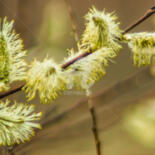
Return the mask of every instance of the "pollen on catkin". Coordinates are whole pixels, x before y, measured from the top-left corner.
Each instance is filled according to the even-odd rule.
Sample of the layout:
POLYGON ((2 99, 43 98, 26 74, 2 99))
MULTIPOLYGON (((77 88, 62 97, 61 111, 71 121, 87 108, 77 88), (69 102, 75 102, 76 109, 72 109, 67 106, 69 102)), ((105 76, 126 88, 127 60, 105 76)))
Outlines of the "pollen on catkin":
POLYGON ((85 16, 86 22, 85 26, 86 26, 85 30, 82 36, 81 41, 79 44, 79 48, 85 49, 87 50, 91 48, 94 51, 99 49, 103 47, 108 47, 112 48, 116 51, 122 47, 118 44, 117 39, 121 37, 122 34, 120 33, 122 32, 119 27, 119 23, 116 22, 117 16, 113 13, 106 13, 106 11, 105 10, 101 11, 99 11, 94 7, 92 7, 89 11, 87 15, 85 16))
POLYGON ((132 51, 133 55, 133 60, 135 65, 140 66, 152 64, 155 64, 155 33, 150 33, 144 32, 142 33, 136 33, 126 34, 124 37, 125 41, 129 42, 128 43, 128 45, 132 51))
POLYGON ((4 18, 4 20, 0 22, 1 23, 0 30, 0 91, 3 91, 8 89, 11 82, 18 80, 23 80, 25 79, 25 75, 26 63, 24 60, 24 56, 26 55, 26 51, 23 50, 23 41, 20 39, 18 33, 17 35, 13 29, 13 21, 9 22, 8 23, 7 18, 4 18))
POLYGON ((39 120, 42 114, 40 113, 35 113, 34 110, 34 105, 30 105, 21 103, 17 103, 11 104, 9 100, 6 100, 6 102, 0 102, 0 146, 10 146, 15 144, 19 144, 21 142, 29 141, 30 139, 34 134, 34 128, 36 128, 40 129, 41 127, 39 123, 35 122, 35 121, 39 120))
POLYGON ((34 60, 30 66, 30 68, 27 73, 26 80, 26 84, 24 88, 27 94, 28 94, 27 96, 29 100, 33 99, 35 97, 37 90, 40 97, 41 102, 44 103, 48 103, 52 101, 58 97, 58 95, 62 93, 66 88, 68 80, 62 70, 60 65, 55 63, 54 60, 50 59, 45 59, 43 60, 45 61, 41 62, 34 60))

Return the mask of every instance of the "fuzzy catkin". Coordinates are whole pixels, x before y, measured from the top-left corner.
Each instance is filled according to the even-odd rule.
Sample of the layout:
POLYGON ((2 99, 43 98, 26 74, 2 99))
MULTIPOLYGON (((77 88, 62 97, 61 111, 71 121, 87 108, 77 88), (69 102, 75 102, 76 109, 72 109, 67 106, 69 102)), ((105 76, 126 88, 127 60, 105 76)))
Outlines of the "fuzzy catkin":
POLYGON ((131 50, 133 54, 133 60, 135 65, 140 66, 152 64, 155 64, 155 33, 151 33, 144 32, 140 33, 136 33, 126 34, 124 37, 125 41, 127 42, 129 47, 131 50))
POLYGON ((8 146, 16 144, 20 144, 18 143, 23 142, 30 140, 31 136, 35 135, 34 134, 34 128, 36 128, 40 129, 41 127, 39 123, 33 122, 40 119, 41 115, 41 113, 34 113, 34 106, 32 105, 28 105, 20 103, 15 102, 14 104, 10 104, 10 100, 6 100, 6 102, 0 102, 0 145, 8 146))
POLYGON ((38 91, 40 98, 41 102, 44 103, 49 103, 53 101, 55 99, 65 90, 67 86, 68 80, 65 75, 64 72, 63 73, 60 65, 55 63, 52 59, 44 59, 43 63, 36 60, 35 60, 31 63, 30 68, 27 73, 26 80, 26 85, 24 88, 27 94, 28 94, 27 96, 29 100, 33 99, 35 96, 37 91, 38 91))
POLYGON ((25 79, 25 72, 27 64, 26 63, 24 59, 25 55, 26 55, 26 51, 23 50, 23 41, 20 39, 18 33, 17 35, 13 29, 13 21, 9 22, 8 23, 7 18, 4 18, 4 19, 2 22, 0 29, 0 91, 3 91, 8 89, 9 88, 9 84, 13 82, 18 80, 20 81, 25 79))
POLYGON ((94 7, 93 7, 89 10, 88 14, 85 17, 86 22, 85 26, 86 26, 84 33, 82 35, 81 41, 79 45, 79 48, 85 49, 87 50, 91 48, 94 51, 99 49, 103 47, 113 48, 116 51, 122 47, 117 43, 117 38, 119 38, 122 36, 122 32, 119 27, 119 23, 117 21, 116 23, 117 17, 114 13, 107 13, 104 9, 103 11, 99 11, 94 7))

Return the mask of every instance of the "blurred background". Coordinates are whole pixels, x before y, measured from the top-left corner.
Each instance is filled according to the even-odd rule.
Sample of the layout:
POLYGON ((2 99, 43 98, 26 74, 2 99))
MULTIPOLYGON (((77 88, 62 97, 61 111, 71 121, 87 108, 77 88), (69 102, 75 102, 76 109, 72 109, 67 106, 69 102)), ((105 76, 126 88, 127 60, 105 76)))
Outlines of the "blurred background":
MULTIPOLYGON (((93 86, 93 99, 97 114, 97 120, 102 147, 103 155, 155 155, 155 81, 155 71, 154 67, 148 68, 143 67, 139 68, 133 66, 132 57, 130 52, 127 46, 123 44, 123 48, 113 64, 112 62, 107 69, 107 75, 93 86)), ((0 0, 0 17, 7 16, 10 20, 15 19, 15 28, 23 39, 25 47, 28 51, 27 61, 30 62, 35 58, 42 61, 46 56, 51 57, 60 63, 67 55, 67 49, 76 48, 76 43, 73 36, 71 22, 69 17, 68 8, 64 0, 0 0)), ((43 111, 43 121, 48 123, 31 141, 16 148, 16 154, 23 155, 96 155, 93 137, 91 130, 91 121, 89 112, 84 93, 72 90, 66 92, 51 104, 46 105, 42 105, 37 97, 31 103, 35 104, 38 111, 43 111)), ((105 8, 109 12, 116 12, 119 18, 121 28, 123 29, 145 13, 146 10, 154 6, 155 0, 82 0, 68 0, 69 5, 72 7, 74 18, 79 37, 84 29, 84 16, 92 5, 101 10, 105 8)), ((154 16, 135 28, 133 32, 148 31, 154 31, 155 25, 154 16)), ((27 102, 25 96, 25 92, 19 92, 8 97, 12 100, 16 100, 19 102, 27 102)), ((11 86, 13 88, 21 83, 16 83, 11 86)))

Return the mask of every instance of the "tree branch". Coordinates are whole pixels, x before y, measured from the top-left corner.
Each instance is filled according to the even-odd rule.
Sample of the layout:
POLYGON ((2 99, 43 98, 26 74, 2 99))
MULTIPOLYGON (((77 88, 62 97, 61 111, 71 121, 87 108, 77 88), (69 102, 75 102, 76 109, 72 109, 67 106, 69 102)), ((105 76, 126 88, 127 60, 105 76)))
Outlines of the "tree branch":
POLYGON ((18 86, 18 87, 8 91, 9 92, 4 93, 0 95, 0 99, 4 98, 8 96, 18 92, 19 91, 21 91, 24 86, 25 85, 20 85, 22 86, 18 86))
POLYGON ((89 111, 91 116, 92 124, 92 132, 94 136, 94 138, 96 149, 96 155, 101 155, 101 143, 99 137, 98 129, 97 124, 96 114, 95 110, 94 105, 91 98, 91 93, 89 89, 87 92, 88 101, 87 104, 88 102, 89 111))
POLYGON ((66 5, 68 9, 68 12, 72 26, 73 33, 76 44, 77 43, 79 39, 77 31, 77 28, 75 23, 73 11, 71 6, 68 0, 65 0, 66 5))
POLYGON ((143 22, 147 19, 152 15, 155 13, 155 6, 146 11, 144 15, 137 20, 132 24, 127 27, 124 31, 123 34, 127 33, 143 22))

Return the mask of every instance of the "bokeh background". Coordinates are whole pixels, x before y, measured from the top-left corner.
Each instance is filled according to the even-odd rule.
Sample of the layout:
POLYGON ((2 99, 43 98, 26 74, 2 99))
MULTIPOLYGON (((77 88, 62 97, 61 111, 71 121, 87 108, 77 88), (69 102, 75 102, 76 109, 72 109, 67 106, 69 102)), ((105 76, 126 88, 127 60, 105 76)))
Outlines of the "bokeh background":
MULTIPOLYGON (((99 133, 102 145, 102 150, 105 155, 155 155, 155 99, 154 94, 155 92, 154 85, 155 87, 154 68, 138 68, 133 66, 132 57, 131 53, 126 45, 123 45, 123 48, 113 64, 112 62, 107 69, 107 75, 93 86, 93 97, 97 114, 99 133)), ((28 51, 27 61, 30 62, 35 58, 42 61, 46 56, 51 57, 60 63, 67 55, 67 49, 76 48, 76 43, 73 36, 72 29, 67 7, 64 0, 0 0, 0 17, 7 16, 10 20, 15 19, 15 29, 23 38, 25 47, 28 51)), ((51 122, 38 134, 29 142, 16 148, 16 154, 23 155, 95 155, 95 147, 93 137, 91 130, 91 121, 89 112, 84 93, 73 90, 66 92, 51 104, 46 105, 42 105, 37 97, 31 103, 35 104, 38 111, 43 111, 44 116, 45 120, 51 122)), ((145 13, 145 11, 155 5, 155 0, 121 0, 67 0, 72 8, 77 29, 78 35, 81 35, 84 29, 84 16, 92 5, 101 10, 105 8, 109 12, 116 12, 119 18, 121 28, 123 29, 145 13)), ((134 29, 133 32, 150 31, 154 31, 155 26, 153 18, 153 16, 134 29)), ((8 97, 12 100, 16 100, 20 102, 27 102, 25 96, 25 92, 19 92, 8 97)), ((12 89, 21 84, 17 82, 12 85, 12 89)))

